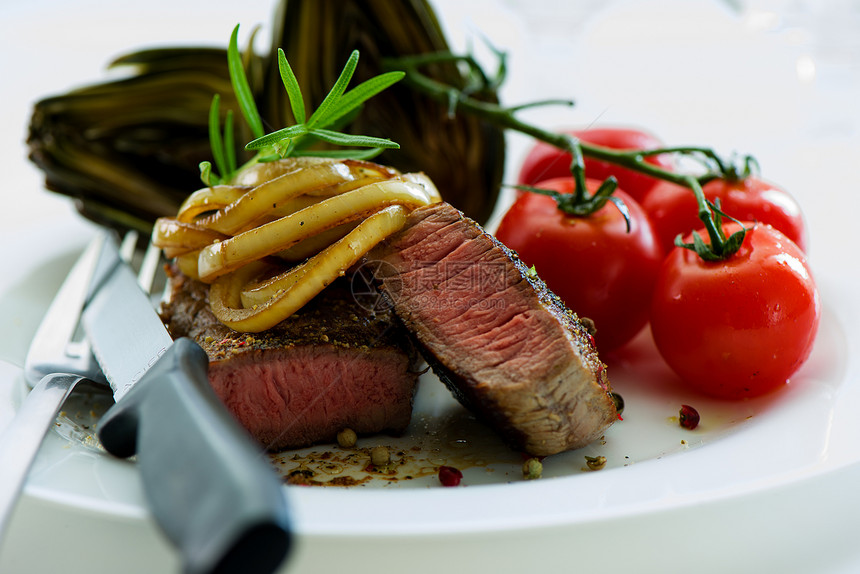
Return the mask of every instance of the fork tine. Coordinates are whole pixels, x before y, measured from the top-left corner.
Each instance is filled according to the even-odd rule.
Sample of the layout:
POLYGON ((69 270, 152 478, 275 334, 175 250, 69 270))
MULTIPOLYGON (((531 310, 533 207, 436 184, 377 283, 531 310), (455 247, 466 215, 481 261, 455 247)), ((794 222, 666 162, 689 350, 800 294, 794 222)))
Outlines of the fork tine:
POLYGON ((138 274, 138 282, 142 289, 147 293, 152 294, 152 291, 161 260, 162 250, 154 245, 150 242, 147 247, 138 274))
POLYGON ((139 235, 137 231, 132 230, 127 232, 124 236, 119 249, 121 259, 127 263, 131 264, 135 253, 139 238, 139 235))
POLYGON ((89 244, 64 281, 33 337, 25 362, 25 377, 30 385, 34 385, 43 377, 52 372, 63 372, 74 370, 71 364, 75 359, 81 367, 80 359, 86 361, 86 367, 92 367, 88 346, 71 345, 79 322, 79 317, 90 288, 90 281, 94 274, 102 248, 104 239, 103 234, 99 234, 89 244))
MULTIPOLYGON (((157 247, 150 242, 147 246, 138 270, 138 283, 142 290, 151 295, 161 258, 161 249, 157 247)), ((139 233, 134 230, 129 230, 124 236, 119 248, 120 258, 133 268, 135 267, 135 255, 139 241, 139 233)))

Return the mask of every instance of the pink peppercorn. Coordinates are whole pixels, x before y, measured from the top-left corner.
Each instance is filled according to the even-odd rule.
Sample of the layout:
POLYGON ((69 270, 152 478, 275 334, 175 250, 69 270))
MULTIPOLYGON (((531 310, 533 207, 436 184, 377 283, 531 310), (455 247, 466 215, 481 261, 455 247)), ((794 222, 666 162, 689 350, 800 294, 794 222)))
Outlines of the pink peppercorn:
POLYGON ((456 468, 448 466, 440 466, 439 468, 438 475, 440 482, 443 486, 450 487, 457 486, 460 484, 462 477, 462 472, 456 468))
POLYGON ((695 429, 698 425, 700 420, 700 415, 694 408, 688 405, 682 405, 679 414, 679 422, 680 426, 686 429, 691 430, 695 429))

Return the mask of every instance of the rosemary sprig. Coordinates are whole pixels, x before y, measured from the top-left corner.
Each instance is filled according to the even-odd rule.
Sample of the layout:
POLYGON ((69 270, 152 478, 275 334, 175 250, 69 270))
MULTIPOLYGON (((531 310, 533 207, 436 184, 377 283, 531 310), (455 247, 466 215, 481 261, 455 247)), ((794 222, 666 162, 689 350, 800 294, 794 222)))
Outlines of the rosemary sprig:
MULTIPOLYGON (((218 171, 223 174, 232 174, 236 169, 236 160, 235 149, 232 143, 234 139, 233 130, 233 110, 227 110, 223 135, 220 126, 220 95, 214 94, 210 109, 209 118, 209 134, 211 151, 218 171)), ((214 177, 211 173, 211 164, 204 161, 201 165, 201 175, 206 183, 214 177)))
MULTIPOLYGON (((301 138, 308 137, 342 146, 365 147, 375 152, 384 149, 397 149, 400 145, 388 139, 344 133, 326 129, 361 105, 368 99, 405 77, 403 72, 389 72, 366 81, 349 92, 344 93, 357 65, 359 54, 357 50, 352 53, 338 79, 326 97, 306 121, 300 121, 296 125, 281 129, 256 139, 244 146, 249 150, 258 150, 268 148, 293 151, 301 138)), ((281 72, 295 117, 299 119, 305 117, 304 104, 300 90, 292 74, 283 51, 279 49, 278 56, 281 72)), ((295 154, 300 155, 311 152, 297 150, 295 154)))
POLYGON ((249 85, 240 53, 238 47, 238 34, 239 26, 237 25, 232 32, 228 48, 228 68, 232 86, 241 110, 250 129, 255 137, 261 137, 264 133, 263 122, 257 109, 254 97, 249 85))
POLYGON ((200 163, 201 178, 207 186, 231 181, 238 171, 251 164, 293 156, 311 155, 340 158, 369 159, 385 149, 399 149, 400 145, 389 139, 346 133, 338 130, 359 111, 364 102, 402 79, 406 75, 399 71, 388 72, 372 78, 347 91, 359 59, 359 51, 353 51, 336 82, 318 108, 308 117, 301 89, 283 50, 278 48, 278 63, 280 75, 289 99, 293 115, 298 123, 266 134, 242 62, 237 40, 239 25, 233 30, 228 48, 228 67, 232 84, 241 112, 255 139, 245 145, 245 149, 257 152, 250 161, 237 169, 236 163, 231 112, 227 112, 223 134, 220 124, 219 95, 213 98, 209 120, 210 143, 215 164, 221 175, 213 174, 211 162, 200 163), (352 148, 365 148, 354 150, 312 150, 308 148, 317 141, 352 148))

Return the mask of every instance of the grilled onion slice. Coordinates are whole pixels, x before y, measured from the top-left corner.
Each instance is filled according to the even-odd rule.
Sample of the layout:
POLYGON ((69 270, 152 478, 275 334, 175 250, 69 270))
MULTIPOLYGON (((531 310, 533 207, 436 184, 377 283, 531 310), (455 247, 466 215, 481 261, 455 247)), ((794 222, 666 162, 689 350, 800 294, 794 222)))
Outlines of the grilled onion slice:
POLYGON ((298 310, 352 266, 368 251, 386 237, 399 230, 405 223, 409 210, 397 204, 380 210, 364 220, 352 231, 304 263, 260 282, 258 277, 271 267, 265 263, 256 261, 216 280, 210 287, 210 304, 215 317, 227 326, 237 331, 248 332, 260 332, 275 326, 298 310))
POLYGON ((390 205, 401 205, 413 208, 432 203, 431 198, 423 187, 409 182, 395 179, 382 182, 376 182, 325 200, 289 215, 205 247, 201 250, 198 262, 198 272, 201 280, 208 282, 243 265, 292 247, 300 241, 319 234, 339 225, 360 219, 383 207, 390 205))
POLYGON ((389 168, 371 163, 348 160, 306 161, 282 160, 259 168, 235 186, 218 186, 198 191, 185 201, 176 218, 160 218, 154 227, 152 241, 171 257, 175 257, 180 270, 188 276, 211 284, 210 301, 215 317, 234 330, 256 332, 267 329, 287 318, 353 265, 373 246, 402 227, 409 212, 418 207, 442 200, 431 179, 420 173, 400 174, 389 168))

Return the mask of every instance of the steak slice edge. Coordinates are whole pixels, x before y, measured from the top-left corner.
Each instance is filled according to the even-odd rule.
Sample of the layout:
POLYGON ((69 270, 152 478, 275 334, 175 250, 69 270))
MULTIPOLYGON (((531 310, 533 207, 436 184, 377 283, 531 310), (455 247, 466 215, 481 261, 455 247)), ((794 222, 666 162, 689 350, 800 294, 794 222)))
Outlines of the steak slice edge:
POLYGON ((585 446, 598 438, 617 418, 606 369, 583 322, 510 250, 449 204, 441 203, 419 208, 411 214, 405 228, 376 247, 368 256, 397 315, 416 339, 427 362, 462 404, 497 431, 511 447, 539 457, 585 446))

